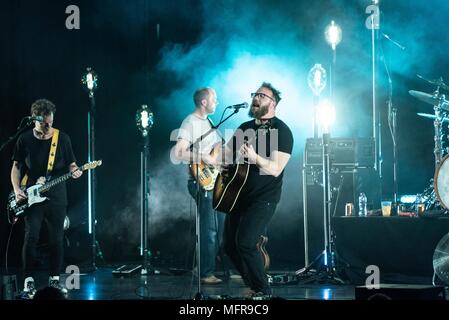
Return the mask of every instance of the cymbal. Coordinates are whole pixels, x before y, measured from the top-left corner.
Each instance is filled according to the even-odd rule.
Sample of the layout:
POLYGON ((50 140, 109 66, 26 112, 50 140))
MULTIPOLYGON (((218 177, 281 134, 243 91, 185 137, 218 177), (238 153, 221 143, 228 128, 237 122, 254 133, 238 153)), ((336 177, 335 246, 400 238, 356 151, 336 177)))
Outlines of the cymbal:
POLYGON ((428 79, 418 74, 417 73, 417 77, 431 84, 439 86, 443 89, 445 90, 449 90, 449 86, 445 84, 442 77, 441 77, 438 79, 428 79))
MULTIPOLYGON (((416 114, 419 115, 419 116, 431 119, 435 119, 436 117, 436 116, 432 114, 418 113, 416 114)), ((449 118, 443 118, 442 121, 444 123, 449 123, 449 118)))
MULTIPOLYGON (((423 92, 412 90, 410 90, 409 93, 412 96, 422 101, 435 106, 440 104, 440 98, 437 96, 423 92)), ((444 95, 442 95, 443 99, 441 107, 444 109, 449 111, 449 101, 448 101, 444 99, 444 95)))

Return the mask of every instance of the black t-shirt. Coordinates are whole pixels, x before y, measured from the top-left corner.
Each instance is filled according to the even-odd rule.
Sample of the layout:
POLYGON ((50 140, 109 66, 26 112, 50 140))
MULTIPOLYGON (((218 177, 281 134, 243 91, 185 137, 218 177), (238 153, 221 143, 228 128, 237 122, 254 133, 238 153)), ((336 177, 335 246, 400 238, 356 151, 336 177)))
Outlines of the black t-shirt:
MULTIPOLYGON (((16 143, 13 154, 12 160, 22 164, 22 176, 26 173, 28 176, 27 187, 34 185, 39 177, 46 176, 49 154, 52 138, 45 140, 37 139, 34 135, 32 130, 28 130, 20 135, 16 143)), ((66 134, 60 131, 53 169, 48 178, 47 176, 47 181, 60 176, 69 172, 69 165, 76 161, 72 148, 70 137, 66 134)), ((67 205, 67 195, 65 181, 49 189, 45 194, 53 204, 63 205, 67 205)))
MULTIPOLYGON (((244 132, 249 129, 256 131, 255 138, 249 139, 248 143, 252 144, 256 152, 261 156, 265 158, 270 158, 272 152, 275 151, 291 154, 293 146, 293 136, 291 131, 287 125, 281 120, 275 117, 269 121, 268 125, 269 129, 262 125, 256 125, 255 120, 248 121, 240 125, 238 129, 244 132)), ((283 176, 283 172, 277 177, 263 173, 255 164, 251 164, 247 180, 240 194, 240 203, 244 204, 253 202, 257 200, 261 200, 271 202, 279 202, 281 194, 283 176)), ((234 136, 233 140, 234 146, 234 151, 239 150, 241 143, 234 136)))

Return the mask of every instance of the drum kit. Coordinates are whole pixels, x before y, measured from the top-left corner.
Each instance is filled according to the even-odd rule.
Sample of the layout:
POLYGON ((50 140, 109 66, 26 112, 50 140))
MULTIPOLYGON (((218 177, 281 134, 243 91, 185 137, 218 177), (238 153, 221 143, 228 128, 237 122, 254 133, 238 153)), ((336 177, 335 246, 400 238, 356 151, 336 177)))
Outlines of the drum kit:
POLYGON ((443 123, 449 123, 449 103, 444 94, 440 93, 440 90, 444 90, 449 91, 449 86, 444 83, 442 78, 431 80, 418 75, 418 77, 427 82, 436 86, 436 90, 431 94, 423 92, 411 90, 409 91, 410 95, 428 104, 433 105, 434 109, 434 114, 417 113, 418 115, 429 119, 433 119, 434 123, 434 141, 435 171, 434 177, 431 181, 430 186, 426 188, 422 194, 418 195, 424 205, 425 210, 449 210, 449 148, 444 148, 443 136, 443 123))

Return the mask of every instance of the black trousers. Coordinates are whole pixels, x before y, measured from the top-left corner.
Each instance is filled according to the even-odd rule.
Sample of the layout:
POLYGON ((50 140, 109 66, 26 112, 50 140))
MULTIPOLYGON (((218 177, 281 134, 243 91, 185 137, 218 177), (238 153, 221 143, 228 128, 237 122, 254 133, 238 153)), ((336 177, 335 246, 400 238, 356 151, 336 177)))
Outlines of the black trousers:
POLYGON ((36 248, 39 238, 42 223, 46 220, 48 227, 48 236, 50 276, 59 276, 62 267, 63 257, 64 220, 66 215, 66 205, 52 205, 50 200, 45 202, 34 205, 27 209, 24 219, 25 223, 25 234, 22 255, 23 269, 25 278, 33 275, 36 259, 36 248))
POLYGON ((264 269, 264 265, 263 258, 257 247, 260 236, 264 234, 269 223, 274 214, 276 207, 276 203, 263 201, 257 201, 243 207, 237 208, 226 216, 224 231, 224 248, 226 253, 231 259, 235 267, 241 275, 245 283, 253 290, 257 292, 262 292, 266 294, 271 294, 266 273, 264 269))

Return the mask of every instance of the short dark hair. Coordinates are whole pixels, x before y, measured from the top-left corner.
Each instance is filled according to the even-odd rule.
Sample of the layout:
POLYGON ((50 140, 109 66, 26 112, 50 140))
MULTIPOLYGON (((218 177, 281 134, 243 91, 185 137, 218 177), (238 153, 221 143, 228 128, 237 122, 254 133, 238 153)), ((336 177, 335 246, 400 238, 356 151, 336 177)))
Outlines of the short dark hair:
POLYGON ((272 86, 271 83, 265 82, 263 82, 261 86, 262 87, 266 88, 272 91, 274 98, 276 102, 276 105, 280 102, 281 98, 281 92, 272 86))
POLYGON ((209 98, 211 90, 211 88, 207 87, 203 87, 205 88, 200 88, 196 90, 193 96, 193 99, 195 106, 199 106, 200 105, 202 100, 209 98))
POLYGON ((31 115, 36 116, 48 116, 53 113, 53 115, 56 111, 56 108, 54 104, 50 101, 46 99, 37 99, 31 106, 31 115))

